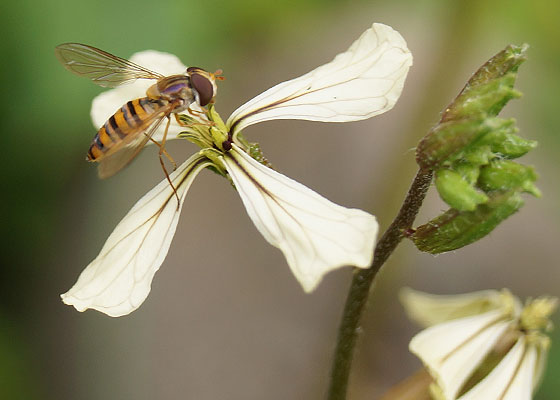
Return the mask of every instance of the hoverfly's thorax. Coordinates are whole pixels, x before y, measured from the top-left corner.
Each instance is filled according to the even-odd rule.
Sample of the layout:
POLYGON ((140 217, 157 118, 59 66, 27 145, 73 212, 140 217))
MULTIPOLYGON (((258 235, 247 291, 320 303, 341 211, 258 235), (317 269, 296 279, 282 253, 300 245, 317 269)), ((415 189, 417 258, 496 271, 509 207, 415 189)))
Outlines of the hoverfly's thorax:
POLYGON ((156 83, 149 87, 146 92, 147 97, 151 99, 158 99, 162 97, 160 92, 158 88, 158 84, 156 83))
POLYGON ((188 103, 192 103, 194 99, 189 79, 186 75, 173 75, 161 79, 154 85, 148 89, 147 93, 148 97, 155 96, 163 98, 167 100, 172 101, 179 99, 184 100, 188 103))

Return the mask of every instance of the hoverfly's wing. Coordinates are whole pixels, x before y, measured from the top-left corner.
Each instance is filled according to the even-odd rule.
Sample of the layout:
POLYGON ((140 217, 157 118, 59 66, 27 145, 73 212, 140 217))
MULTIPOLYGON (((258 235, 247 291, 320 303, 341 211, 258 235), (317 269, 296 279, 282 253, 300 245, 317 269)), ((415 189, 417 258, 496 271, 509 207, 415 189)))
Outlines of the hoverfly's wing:
POLYGON ((165 111, 163 114, 159 113, 152 119, 148 123, 149 128, 146 132, 142 129, 135 133, 130 133, 127 138, 117 145, 112 148, 108 153, 98 160, 98 176, 102 179, 109 178, 126 166, 136 157, 150 139, 169 113, 165 111))
POLYGON ((393 107, 401 93, 408 70, 412 63, 412 57, 402 36, 390 27, 382 24, 373 24, 347 51, 338 55, 330 62, 300 77, 276 85, 238 108, 227 121, 227 126, 233 134, 252 124, 275 119, 299 119, 326 122, 344 122, 362 120, 387 111, 393 107))
POLYGON ((164 76, 127 60, 116 56, 99 49, 84 44, 76 43, 66 43, 57 46, 55 49, 55 54, 64 67, 73 73, 79 76, 83 76, 88 78, 98 85, 104 87, 115 87, 125 83, 131 82, 137 79, 159 79, 164 76))

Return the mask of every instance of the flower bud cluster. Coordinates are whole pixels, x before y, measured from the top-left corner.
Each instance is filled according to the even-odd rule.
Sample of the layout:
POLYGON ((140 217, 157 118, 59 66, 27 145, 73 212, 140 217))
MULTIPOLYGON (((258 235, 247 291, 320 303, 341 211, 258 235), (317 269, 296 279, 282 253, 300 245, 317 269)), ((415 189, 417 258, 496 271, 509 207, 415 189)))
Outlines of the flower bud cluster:
POLYGON ((538 179, 533 167, 519 164, 513 160, 525 154, 536 146, 536 142, 518 137, 514 119, 497 118, 498 114, 508 101, 521 95, 514 87, 518 67, 525 59, 526 45, 520 47, 510 45, 485 63, 471 78, 458 96, 445 110, 440 121, 417 146, 417 162, 422 169, 433 170, 435 174, 435 185, 441 197, 451 208, 428 223, 417 228, 411 238, 422 252, 439 253, 463 247, 483 237, 491 231, 502 221, 518 210, 524 203, 519 193, 526 192, 538 197, 541 193, 533 183, 538 179))

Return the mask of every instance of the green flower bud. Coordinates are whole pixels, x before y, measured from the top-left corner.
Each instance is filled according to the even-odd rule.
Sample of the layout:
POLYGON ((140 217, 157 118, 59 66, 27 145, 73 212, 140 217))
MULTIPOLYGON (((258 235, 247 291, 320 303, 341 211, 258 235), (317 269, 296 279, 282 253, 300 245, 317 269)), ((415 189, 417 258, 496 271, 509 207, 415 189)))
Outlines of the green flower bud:
POLYGON ((474 242, 488 234, 500 223, 518 210, 524 203, 518 192, 513 190, 505 193, 496 192, 486 203, 478 205, 474 211, 462 211, 451 209, 422 226, 418 227, 410 237, 420 251, 436 254, 458 249, 474 242))
MULTIPOLYGON (((491 159, 495 158, 495 154, 492 150, 491 146, 480 143, 479 145, 473 146, 460 154, 460 158, 462 163, 467 163, 472 166, 478 170, 481 165, 485 165, 489 163, 491 159)), ((458 168, 456 165, 454 168, 458 168)))
POLYGON ((525 44, 521 46, 510 45, 493 57, 477 70, 467 83, 459 95, 445 111, 442 117, 442 122, 460 119, 475 114, 485 114, 493 116, 497 115, 506 103, 512 98, 519 97, 520 93, 513 89, 517 70, 520 64, 526 60, 526 52, 529 46, 525 44))
POLYGON ((486 119, 487 123, 491 128, 481 139, 458 154, 460 158, 471 163, 479 165, 485 165, 492 159, 497 157, 502 158, 516 158, 522 156, 528 151, 536 146, 536 142, 532 141, 526 140, 516 135, 518 131, 514 119, 510 119, 506 120, 497 118, 486 119))
POLYGON ((442 199, 453 208, 460 211, 472 211, 480 204, 482 204, 488 201, 488 197, 483 193, 474 188, 471 183, 466 180, 457 172, 447 169, 441 169, 436 172, 436 177, 435 181, 436 187, 442 199))
POLYGON ((530 150, 537 146, 537 141, 527 140, 516 135, 517 129, 515 126, 515 120, 510 119, 511 125, 498 130, 493 131, 484 137, 483 142, 488 144, 492 152, 500 157, 512 159, 520 157, 527 153, 530 150))
POLYGON ((478 163, 466 162, 462 162, 454 165, 454 169, 453 170, 457 172, 461 177, 471 185, 474 186, 478 180, 479 175, 480 171, 478 163))
POLYGON ((484 113, 490 116, 496 116, 510 99, 521 97, 521 93, 513 88, 516 77, 516 73, 509 73, 503 77, 488 82, 479 86, 470 88, 459 96, 449 108, 444 113, 444 120, 455 120, 473 115, 484 113))
POLYGON ((498 190, 502 191, 511 190, 516 190, 530 193, 539 198, 541 194, 539 190, 533 183, 538 179, 533 167, 521 165, 512 161, 504 160, 498 160, 491 163, 481 169, 478 184, 485 192, 498 190))
POLYGON ((457 121, 452 121, 439 124, 431 130, 429 134, 422 139, 417 148, 417 161, 420 167, 424 169, 435 169, 446 164, 450 164, 462 150, 483 137, 492 129, 485 123, 484 119, 478 118, 476 119, 468 119, 457 121))
POLYGON ((466 161, 478 165, 487 164, 495 155, 494 148, 499 149, 498 140, 506 135, 513 134, 515 130, 514 121, 497 118, 473 118, 447 122, 439 124, 419 143, 417 150, 417 161, 420 167, 435 169, 442 166, 450 166, 457 161, 466 161))
POLYGON ((452 162, 463 156, 469 156, 476 164, 483 165, 497 152, 508 158, 515 158, 525 153, 536 144, 526 141, 514 135, 516 131, 513 120, 506 121, 494 118, 511 98, 518 98, 521 94, 513 88, 519 66, 524 60, 528 45, 518 46, 510 45, 486 62, 471 78, 461 92, 445 110, 440 121, 417 146, 417 161, 420 167, 426 169, 436 169, 452 162))

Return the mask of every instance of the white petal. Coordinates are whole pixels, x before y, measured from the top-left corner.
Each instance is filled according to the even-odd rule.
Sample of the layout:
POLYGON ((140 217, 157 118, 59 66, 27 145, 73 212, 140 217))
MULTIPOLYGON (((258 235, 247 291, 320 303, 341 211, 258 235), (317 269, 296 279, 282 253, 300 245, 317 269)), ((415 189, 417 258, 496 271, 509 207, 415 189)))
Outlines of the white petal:
POLYGON ((66 293, 61 296, 65 303, 74 306, 79 312, 91 308, 112 316, 121 316, 129 313, 139 307, 148 295, 153 277, 166 256, 175 231, 185 195, 197 173, 210 163, 205 159, 195 154, 170 175, 181 201, 178 210, 176 198, 171 187, 166 179, 141 198, 117 226, 107 240, 97 258, 91 262, 81 274, 76 284, 66 293))
MULTIPOLYGON (((157 81, 153 80, 139 79, 129 84, 126 84, 104 92, 95 97, 92 103, 91 116, 94 127, 98 129, 119 109, 129 101, 138 98, 146 97, 146 90, 157 81)), ((134 54, 130 59, 132 61, 155 72, 165 75, 181 74, 185 73, 186 67, 175 55, 151 50, 139 52, 134 54)), ((172 117, 167 139, 172 139, 176 138, 177 134, 183 130, 177 123, 172 117)), ((154 139, 159 141, 163 136, 165 124, 162 124, 156 131, 153 136, 154 139)))
POLYGON ((223 161, 238 191, 250 217, 258 229, 268 242, 283 252, 293 273, 307 292, 313 290, 328 271, 347 265, 367 268, 371 264, 378 227, 375 217, 361 210, 344 208, 331 202, 304 186, 275 171, 263 166, 234 145, 232 150, 226 154, 223 161))
POLYGON ((417 334, 411 341, 409 347, 411 352, 417 355, 432 372, 435 376, 440 387, 443 391, 446 399, 454 399, 467 379, 508 328, 511 324, 510 320, 503 320, 504 315, 502 310, 493 310, 483 314, 459 319, 433 326, 417 334))
POLYGON ((548 340, 540 346, 536 346, 537 350, 537 357, 534 375, 533 384, 533 390, 537 388, 541 384, 546 367, 548 358, 548 354, 550 342, 548 340))
POLYGON ((461 400, 477 400, 481 399, 490 400, 529 400, 532 398, 533 382, 535 371, 537 355, 537 351, 534 346, 527 345, 525 337, 523 335, 498 365, 491 371, 492 372, 465 394, 458 399, 461 400))
POLYGON ((341 122, 362 120, 387 111, 393 107, 401 93, 408 70, 412 63, 412 57, 402 36, 390 27, 382 24, 373 24, 372 28, 365 31, 346 52, 336 56, 334 60, 298 78, 276 85, 238 108, 228 120, 227 125, 236 132, 250 125, 267 120, 280 119, 301 119, 328 122, 341 122))
POLYGON ((414 290, 410 288, 404 288, 399 292, 399 297, 410 319, 425 327, 431 326, 437 324, 447 321, 472 315, 480 314, 496 308, 506 309, 514 302, 516 309, 521 309, 520 303, 508 291, 489 290, 485 290, 463 294, 453 295, 436 295, 414 290))

